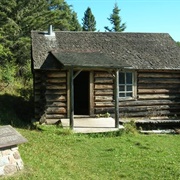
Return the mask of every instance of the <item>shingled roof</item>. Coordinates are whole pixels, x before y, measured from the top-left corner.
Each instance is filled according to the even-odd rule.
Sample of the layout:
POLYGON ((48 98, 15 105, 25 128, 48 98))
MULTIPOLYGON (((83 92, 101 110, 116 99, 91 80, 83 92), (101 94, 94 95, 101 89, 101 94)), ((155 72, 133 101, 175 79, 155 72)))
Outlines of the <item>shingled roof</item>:
MULTIPOLYGON (((55 32, 55 36, 47 36, 42 32, 32 31, 31 35, 32 37, 32 57, 34 69, 39 69, 43 67, 43 65, 49 58, 52 54, 57 61, 58 59, 62 66, 76 65, 80 65, 96 67, 107 67, 111 65, 113 67, 119 67, 130 66, 134 69, 169 69, 180 70, 180 49, 177 45, 175 41, 171 38, 169 34, 163 33, 121 33, 99 32, 69 32, 61 31, 55 32), (89 65, 88 61, 92 62, 89 65)), ((48 65, 51 63, 47 63, 48 65)))
POLYGON ((116 59, 112 60, 112 58, 103 53, 99 52, 71 52, 51 51, 52 55, 60 62, 63 68, 67 68, 71 67, 84 69, 82 68, 95 68, 93 69, 99 68, 108 69, 123 68, 127 68, 130 66, 123 62, 116 63, 117 61, 116 59))

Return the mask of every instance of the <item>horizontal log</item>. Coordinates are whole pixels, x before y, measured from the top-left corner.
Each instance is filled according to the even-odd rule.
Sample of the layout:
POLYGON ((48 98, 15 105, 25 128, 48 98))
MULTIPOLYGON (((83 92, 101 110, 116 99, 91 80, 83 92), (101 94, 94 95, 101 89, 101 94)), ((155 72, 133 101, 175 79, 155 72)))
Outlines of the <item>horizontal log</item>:
POLYGON ((179 89, 179 84, 161 84, 153 83, 149 84, 148 82, 148 84, 144 84, 138 83, 138 89, 150 89, 148 88, 152 89, 156 88, 154 89, 162 89, 166 88, 167 89, 173 89, 171 88, 175 89, 179 89))
POLYGON ((163 111, 152 114, 148 112, 142 112, 128 113, 120 113, 120 116, 125 117, 148 117, 151 118, 149 117, 160 116, 174 116, 176 113, 176 115, 180 114, 180 113, 176 112, 178 113, 171 112, 167 110, 163 110, 165 111, 161 110, 163 111))
POLYGON ((66 95, 67 93, 67 91, 63 89, 63 90, 52 89, 50 90, 46 90, 45 94, 52 94, 53 96, 53 94, 66 95))
POLYGON ((40 90, 41 86, 41 84, 37 84, 39 85, 35 85, 34 88, 36 90, 40 90))
POLYGON ((111 96, 95 96, 95 101, 112 101, 113 99, 113 97, 111 96))
POLYGON ((138 93, 143 93, 144 94, 148 93, 147 94, 162 93, 169 93, 167 94, 174 93, 180 93, 180 89, 138 89, 138 93))
POLYGON ((66 101, 66 96, 62 95, 46 95, 46 101, 66 101))
POLYGON ((146 100, 151 99, 170 99, 168 98, 172 99, 179 98, 180 96, 179 95, 175 96, 177 95, 173 95, 159 94, 153 94, 151 95, 138 95, 138 99, 142 100, 142 99, 146 100))
POLYGON ((51 84, 56 83, 66 83, 66 78, 49 78, 45 81, 48 83, 53 83, 51 84))
POLYGON ((39 90, 35 90, 34 93, 35 95, 39 95, 40 97, 41 92, 39 90))
POLYGON ((142 70, 138 70, 138 73, 179 73, 179 70, 148 70, 142 69, 144 70, 140 69, 142 70))
POLYGON ((66 85, 64 84, 60 84, 58 85, 48 85, 47 84, 46 89, 49 90, 55 89, 53 90, 59 90, 66 89, 66 85))
POLYGON ((147 111, 152 113, 154 112, 158 112, 162 110, 177 111, 179 111, 179 106, 173 106, 165 105, 161 105, 157 106, 153 105, 154 106, 143 106, 127 107, 120 107, 119 110, 123 112, 138 112, 147 111))
MULTIPOLYGON (((120 111, 120 117, 147 117, 162 116, 169 116, 180 115, 180 112, 172 112, 168 110, 162 110, 160 111, 156 111, 153 113, 148 111, 138 112, 124 112, 120 111)), ((95 114, 107 113, 107 112, 111 114, 115 113, 114 112, 114 109, 108 110, 110 109, 95 109, 95 114)))
POLYGON ((138 83, 143 83, 148 84, 153 83, 168 84, 180 84, 180 79, 178 78, 174 79, 176 78, 172 79, 164 79, 160 78, 162 79, 158 78, 140 78, 139 80, 138 78, 138 83))
POLYGON ((152 73, 148 72, 150 73, 139 73, 138 76, 140 78, 180 78, 180 73, 152 73))
POLYGON ((48 107, 46 110, 47 114, 62 114, 60 113, 65 114, 66 112, 66 108, 62 107, 48 107))
POLYGON ((42 76, 41 73, 42 72, 35 71, 34 76, 34 78, 40 78, 42 76))
POLYGON ((66 71, 61 71, 59 72, 55 71, 53 72, 49 72, 47 73, 47 77, 66 77, 66 71))
POLYGON ((104 78, 101 78, 97 77, 99 78, 95 78, 94 82, 97 83, 102 83, 100 84, 107 83, 107 84, 110 83, 112 84, 113 82, 113 78, 106 78, 108 77, 104 78))
POLYGON ((67 106, 66 102, 57 102, 53 101, 51 102, 46 102, 46 107, 66 107, 67 106))
POLYGON ((95 90, 97 89, 101 90, 102 89, 113 89, 114 87, 114 85, 107 85, 95 84, 95 88, 94 86, 95 90))
POLYGON ((34 98, 36 101, 40 100, 41 95, 40 94, 36 94, 34 97, 34 98))
POLYGON ((95 95, 113 95, 113 90, 95 90, 94 94, 95 92, 95 95))
POLYGON ((46 119, 59 119, 64 118, 64 114, 46 114, 46 119))
POLYGON ((161 99, 157 100, 144 100, 128 101, 121 101, 119 102, 120 106, 143 106, 158 105, 180 105, 180 99, 173 100, 167 99, 167 100, 165 99, 161 100, 163 99, 159 100, 161 99))
POLYGON ((115 103, 111 102, 96 102, 94 103, 95 107, 114 107, 115 105, 115 103))
POLYGON ((41 84, 42 82, 42 80, 40 79, 34 79, 34 83, 37 84, 41 84))
MULTIPOLYGON (((119 110, 120 112, 124 112, 128 113, 135 112, 141 112, 146 111, 152 113, 156 112, 156 113, 161 111, 162 110, 168 110, 172 112, 180 111, 178 110, 180 109, 179 106, 173 106, 165 105, 161 105, 159 106, 133 106, 121 107, 120 105, 119 110)), ((115 108, 113 107, 96 107, 94 108, 99 109, 109 112, 113 112, 115 108)))
POLYGON ((95 72, 94 75, 94 77, 108 77, 112 78, 113 77, 111 73, 105 72, 95 72))

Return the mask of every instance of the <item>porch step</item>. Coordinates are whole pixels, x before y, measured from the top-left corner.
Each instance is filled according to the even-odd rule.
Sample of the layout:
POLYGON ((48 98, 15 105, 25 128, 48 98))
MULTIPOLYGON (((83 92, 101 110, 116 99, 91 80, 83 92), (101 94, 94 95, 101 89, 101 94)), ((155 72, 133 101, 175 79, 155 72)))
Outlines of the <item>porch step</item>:
POLYGON ((172 120, 168 119, 162 120, 163 119, 157 120, 159 119, 155 120, 148 119, 144 119, 138 120, 140 119, 134 120, 129 120, 131 119, 127 120, 121 120, 118 122, 123 123, 128 123, 132 121, 136 122, 134 123, 139 123, 143 124, 150 123, 156 124, 161 123, 180 123, 180 120, 172 120))
MULTIPOLYGON (((150 130, 150 131, 155 130, 162 130, 160 131, 165 130, 172 129, 172 130, 176 129, 180 129, 180 120, 170 119, 163 119, 165 120, 161 119, 157 120, 147 119, 137 119, 132 121, 135 123, 137 128, 145 131, 150 130)), ((122 125, 126 123, 130 122, 133 120, 120 120, 120 124, 122 124, 122 125)))
POLYGON ((176 130, 172 129, 167 129, 163 130, 141 130, 140 132, 143 134, 176 134, 177 133, 176 130))

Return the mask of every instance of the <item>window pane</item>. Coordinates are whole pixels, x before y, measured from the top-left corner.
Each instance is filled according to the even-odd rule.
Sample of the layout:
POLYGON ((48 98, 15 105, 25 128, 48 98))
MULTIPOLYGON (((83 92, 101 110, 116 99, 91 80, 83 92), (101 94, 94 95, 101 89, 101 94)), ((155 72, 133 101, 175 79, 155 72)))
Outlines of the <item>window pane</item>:
POLYGON ((119 97, 125 97, 125 93, 119 93, 119 97))
POLYGON ((123 86, 119 86, 119 91, 125 91, 125 87, 123 86))
POLYGON ((132 91, 132 85, 127 85, 126 89, 127 87, 127 91, 132 91))
POLYGON ((125 84, 125 73, 119 73, 119 84, 125 84))
POLYGON ((132 73, 126 73, 126 83, 128 84, 132 84, 132 73))
POLYGON ((126 93, 126 97, 132 97, 132 93, 126 93))

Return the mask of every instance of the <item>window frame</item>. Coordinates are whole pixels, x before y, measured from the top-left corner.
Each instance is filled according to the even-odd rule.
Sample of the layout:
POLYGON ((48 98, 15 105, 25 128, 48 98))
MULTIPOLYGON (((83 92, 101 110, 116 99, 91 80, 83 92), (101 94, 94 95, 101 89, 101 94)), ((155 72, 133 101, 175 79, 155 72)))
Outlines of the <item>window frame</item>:
POLYGON ((128 91, 126 91, 126 86, 129 85, 131 85, 125 82, 126 83, 122 84, 119 83, 119 93, 118 91, 119 95, 119 100, 132 100, 137 98, 137 73, 136 71, 128 70, 122 70, 124 71, 119 71, 119 81, 120 83, 120 73, 124 73, 124 74, 128 73, 132 73, 132 82, 131 87, 132 85, 132 91, 129 91, 132 92, 132 97, 124 96, 126 97, 120 97, 120 93, 126 93, 124 94, 128 93, 128 91), (120 84, 121 86, 123 85, 125 88, 125 90, 124 91, 120 91, 120 84))

